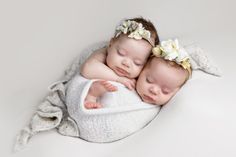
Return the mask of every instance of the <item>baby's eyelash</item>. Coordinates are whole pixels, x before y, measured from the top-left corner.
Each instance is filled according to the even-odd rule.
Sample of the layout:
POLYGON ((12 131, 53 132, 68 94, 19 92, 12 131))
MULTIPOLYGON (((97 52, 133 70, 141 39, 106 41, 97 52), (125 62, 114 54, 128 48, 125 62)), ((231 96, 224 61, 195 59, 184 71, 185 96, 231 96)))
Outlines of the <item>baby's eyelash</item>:
POLYGON ((125 51, 121 49, 117 49, 117 51, 118 55, 123 56, 127 55, 126 54, 126 52, 125 51))
POLYGON ((124 54, 123 54, 118 50, 117 49, 117 53, 122 56, 124 56, 124 54))
POLYGON ((138 63, 134 62, 134 64, 138 66, 142 66, 143 64, 142 63, 138 63))
POLYGON ((162 93, 167 94, 169 93, 169 90, 165 89, 164 90, 163 88, 162 93))

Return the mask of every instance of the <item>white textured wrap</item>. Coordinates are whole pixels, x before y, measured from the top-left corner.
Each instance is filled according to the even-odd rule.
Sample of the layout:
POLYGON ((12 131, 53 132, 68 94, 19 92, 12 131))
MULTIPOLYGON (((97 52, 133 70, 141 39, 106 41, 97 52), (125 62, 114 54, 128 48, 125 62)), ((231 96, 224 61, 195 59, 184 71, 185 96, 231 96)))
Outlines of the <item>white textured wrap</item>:
POLYGON ((101 100, 101 104, 103 104, 103 107, 98 109, 86 109, 84 106, 84 100, 86 96, 91 85, 95 80, 88 80, 84 78, 79 75, 73 78, 69 84, 67 91, 66 100, 67 108, 70 115, 76 122, 79 130, 79 134, 80 138, 93 142, 110 142, 118 140, 128 136, 142 128, 148 124, 159 113, 160 107, 155 105, 151 105, 143 102, 139 97, 135 91, 131 91, 126 88, 122 84, 110 81, 114 85, 118 87, 118 91, 114 92, 109 92, 104 95, 101 100))
MULTIPOLYGON (((113 84, 117 85, 119 92, 109 93, 101 100, 103 104, 105 104, 104 108, 97 110, 85 110, 82 105, 84 99, 91 84, 95 80, 91 81, 79 78, 79 67, 94 51, 107 45, 107 42, 100 42, 81 52, 78 57, 74 60, 72 64, 65 72, 65 74, 62 79, 54 83, 49 88, 50 92, 48 96, 39 104, 38 108, 32 117, 28 125, 20 131, 16 138, 16 141, 14 146, 14 150, 17 151, 24 149, 28 143, 31 137, 41 132, 47 131, 56 128, 60 134, 68 136, 77 137, 93 142, 111 142, 125 137, 140 129, 150 122, 157 114, 161 108, 152 108, 152 106, 142 103, 135 92, 128 91, 125 87, 120 84, 113 84), (71 119, 67 112, 67 107, 72 118, 74 119, 71 119), (67 104, 65 104, 65 100, 67 97, 67 104), (84 93, 79 97, 79 93, 84 93), (67 90, 67 85, 69 86, 67 90)), ((217 76, 221 76, 221 71, 213 62, 201 48, 193 44, 184 46, 190 56, 191 65, 193 70, 201 70, 206 73, 217 76)))

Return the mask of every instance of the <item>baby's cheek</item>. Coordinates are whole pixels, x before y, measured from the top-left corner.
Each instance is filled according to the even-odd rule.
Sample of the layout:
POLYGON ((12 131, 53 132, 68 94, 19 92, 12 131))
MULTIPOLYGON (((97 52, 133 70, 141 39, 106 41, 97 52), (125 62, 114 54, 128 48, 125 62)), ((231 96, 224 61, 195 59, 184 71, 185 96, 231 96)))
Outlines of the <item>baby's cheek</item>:
POLYGON ((140 74, 142 70, 142 67, 137 67, 136 69, 137 75, 141 75, 140 74))
POLYGON ((133 76, 133 78, 137 78, 139 75, 140 74, 139 70, 135 69, 137 70, 133 70, 132 74, 133 76))

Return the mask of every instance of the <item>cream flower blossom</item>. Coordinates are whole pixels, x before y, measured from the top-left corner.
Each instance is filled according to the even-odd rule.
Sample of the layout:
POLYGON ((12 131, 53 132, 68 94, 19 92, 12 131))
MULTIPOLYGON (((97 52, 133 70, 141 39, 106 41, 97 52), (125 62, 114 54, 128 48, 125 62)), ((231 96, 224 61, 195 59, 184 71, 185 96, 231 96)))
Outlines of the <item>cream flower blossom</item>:
POLYGON ((116 28, 116 32, 115 36, 118 37, 121 33, 125 34, 129 34, 128 37, 131 38, 138 40, 145 39, 153 46, 155 45, 151 42, 151 35, 150 31, 146 30, 143 26, 142 23, 139 23, 135 21, 130 20, 126 20, 124 21, 123 21, 121 25, 120 25, 116 28))
POLYGON ((189 55, 188 54, 184 48, 180 47, 179 43, 177 39, 173 40, 162 41, 160 45, 158 45, 152 49, 152 51, 153 55, 157 57, 161 57, 167 60, 173 61, 180 65, 185 69, 187 69, 191 74, 191 67, 189 59, 189 55))

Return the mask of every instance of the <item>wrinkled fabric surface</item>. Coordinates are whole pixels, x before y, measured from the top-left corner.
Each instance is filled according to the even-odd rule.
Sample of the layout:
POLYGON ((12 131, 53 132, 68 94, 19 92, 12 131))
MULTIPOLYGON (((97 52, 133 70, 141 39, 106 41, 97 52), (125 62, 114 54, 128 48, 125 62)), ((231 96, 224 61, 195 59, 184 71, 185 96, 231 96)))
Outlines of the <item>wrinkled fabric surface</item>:
POLYGON ((67 89, 66 103, 69 114, 76 122, 80 133, 80 138, 93 142, 110 142, 118 140, 128 136, 139 130, 148 124, 157 115, 160 110, 160 106, 154 105, 149 104, 142 101, 136 92, 128 90, 125 86, 117 82, 109 81, 112 84, 117 87, 118 90, 115 92, 108 92, 103 95, 100 102, 104 107, 97 109, 86 109, 84 106, 84 101, 90 88, 92 84, 95 80, 88 80, 77 74, 70 82, 67 89))
MULTIPOLYGON (((63 135, 75 137, 80 137, 79 129, 75 121, 68 115, 67 108, 65 103, 66 91, 69 81, 77 74, 79 74, 79 68, 82 63, 87 59, 94 50, 101 48, 107 45, 107 42, 103 42, 96 44, 87 49, 80 53, 80 54, 71 65, 65 72, 65 74, 60 81, 53 83, 49 88, 49 94, 42 103, 40 103, 35 113, 32 117, 30 121, 28 126, 21 130, 17 136, 15 145, 14 146, 15 151, 23 150, 27 144, 32 136, 40 132, 45 131, 51 130, 56 128, 59 133, 63 135)), ((201 70, 206 73, 216 76, 221 76, 221 71, 213 62, 201 48, 195 45, 188 45, 184 47, 186 49, 190 56, 191 65, 193 70, 201 70)), ((88 140, 90 138, 83 135, 83 139, 88 140)))

